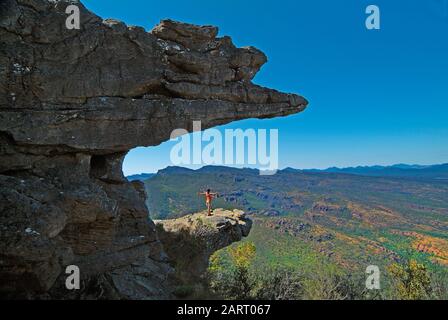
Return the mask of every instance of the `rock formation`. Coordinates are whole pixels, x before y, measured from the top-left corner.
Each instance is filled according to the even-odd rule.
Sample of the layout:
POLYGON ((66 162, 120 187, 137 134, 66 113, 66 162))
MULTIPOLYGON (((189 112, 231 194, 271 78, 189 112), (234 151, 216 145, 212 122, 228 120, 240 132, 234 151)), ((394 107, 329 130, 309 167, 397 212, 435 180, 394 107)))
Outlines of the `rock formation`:
POLYGON ((103 20, 76 1, 34 0, 2 0, 0 5, 0 291, 2 296, 33 298, 89 298, 102 297, 148 299, 170 298, 168 281, 171 270, 144 203, 144 191, 138 182, 128 183, 122 173, 122 162, 128 150, 138 146, 155 146, 168 139, 173 129, 182 128, 192 131, 192 120, 202 120, 202 129, 244 118, 268 118, 301 112, 308 105, 304 98, 254 85, 251 80, 266 60, 265 54, 252 47, 236 48, 229 37, 217 37, 218 29, 210 26, 197 26, 164 20, 150 32, 113 20, 103 20), (83 290, 68 293, 65 287, 65 267, 71 264, 80 266, 83 290), (66 7, 74 3, 80 8, 80 30, 66 28, 66 7))
POLYGON ((212 216, 207 216, 206 211, 199 213, 185 216, 175 219, 153 221, 161 228, 158 231, 159 240, 162 242, 168 256, 168 260, 176 267, 176 271, 183 279, 187 278, 191 282, 199 281, 207 269, 210 256, 215 252, 231 244, 240 240, 248 235, 252 226, 252 221, 245 215, 243 211, 237 210, 232 211, 221 209, 215 209, 212 216))

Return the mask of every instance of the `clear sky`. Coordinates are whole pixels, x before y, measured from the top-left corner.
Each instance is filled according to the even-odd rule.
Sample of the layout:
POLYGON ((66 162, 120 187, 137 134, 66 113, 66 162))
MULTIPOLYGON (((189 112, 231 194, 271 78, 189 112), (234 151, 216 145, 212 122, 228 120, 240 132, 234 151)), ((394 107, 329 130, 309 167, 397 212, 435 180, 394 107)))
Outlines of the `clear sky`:
MULTIPOLYGON (((311 101, 308 109, 303 113, 289 117, 266 120, 247 120, 234 123, 221 128, 279 128, 279 155, 280 167, 313 168, 382 164, 407 163, 429 164, 448 162, 448 0, 403 1, 399 0, 341 0, 337 1, 319 0, 222 0, 218 1, 190 0, 83 0, 85 5, 103 18, 115 18, 130 24, 144 26, 148 31, 161 20, 167 18, 197 24, 219 25, 220 35, 230 35, 237 46, 253 45, 265 52, 269 60, 253 81, 258 84, 287 92, 299 93, 311 101), (378 5, 381 10, 381 30, 367 30, 365 26, 365 8, 370 4, 378 5)), ((170 165, 169 152, 174 143, 168 142, 157 147, 132 149, 125 160, 124 174, 152 172, 170 165)))

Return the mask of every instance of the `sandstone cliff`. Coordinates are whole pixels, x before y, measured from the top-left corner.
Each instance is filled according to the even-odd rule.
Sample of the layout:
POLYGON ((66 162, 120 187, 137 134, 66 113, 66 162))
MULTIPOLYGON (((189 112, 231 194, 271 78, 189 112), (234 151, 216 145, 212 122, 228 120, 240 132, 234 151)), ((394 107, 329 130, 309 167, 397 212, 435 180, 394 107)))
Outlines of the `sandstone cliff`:
POLYGON ((192 120, 201 120, 203 129, 235 120, 254 117, 263 118, 288 115, 302 111, 307 105, 305 98, 257 86, 250 81, 267 60, 265 55, 254 47, 236 48, 229 37, 217 37, 218 29, 210 26, 197 26, 164 20, 150 32, 113 20, 103 20, 75 1, 25 0, 2 0, 0 7, 0 293, 12 297, 39 298, 88 298, 103 297, 149 299, 170 298, 169 275, 172 271, 144 203, 144 191, 138 182, 128 183, 122 174, 122 161, 128 150, 137 146, 155 146, 168 139, 173 129, 182 128, 192 131, 192 120), (66 265, 77 264, 81 271, 83 290, 68 293, 64 286, 66 265), (77 3, 81 13, 81 30, 68 30, 65 26, 67 4, 77 3))
POLYGON ((231 211, 222 209, 215 209, 212 216, 207 216, 206 211, 199 213, 185 216, 180 218, 167 220, 155 220, 156 226, 160 227, 158 230, 158 235, 168 256, 168 259, 175 268, 179 277, 190 282, 200 281, 208 266, 210 256, 215 252, 231 244, 240 240, 248 235, 252 226, 252 222, 241 210, 235 210, 231 211))

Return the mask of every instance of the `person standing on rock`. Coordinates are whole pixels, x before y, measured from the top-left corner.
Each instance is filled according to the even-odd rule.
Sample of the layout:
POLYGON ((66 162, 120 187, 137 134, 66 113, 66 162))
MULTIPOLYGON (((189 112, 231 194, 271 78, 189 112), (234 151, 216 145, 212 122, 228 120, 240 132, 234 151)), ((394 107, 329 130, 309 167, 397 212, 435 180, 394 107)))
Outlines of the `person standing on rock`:
POLYGON ((210 216, 212 215, 212 202, 213 198, 214 198, 219 194, 215 193, 212 193, 210 189, 207 189, 206 192, 198 193, 200 195, 204 195, 205 197, 206 204, 208 213, 207 215, 210 216))

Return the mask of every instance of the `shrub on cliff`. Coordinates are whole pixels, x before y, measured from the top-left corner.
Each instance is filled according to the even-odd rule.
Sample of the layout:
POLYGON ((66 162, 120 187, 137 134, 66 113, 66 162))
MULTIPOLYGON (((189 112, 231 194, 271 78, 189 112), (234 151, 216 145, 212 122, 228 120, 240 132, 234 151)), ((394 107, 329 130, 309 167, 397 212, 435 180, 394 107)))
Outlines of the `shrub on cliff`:
POLYGON ((416 300, 427 299, 431 293, 431 279, 427 269, 424 264, 418 263, 415 259, 411 259, 402 265, 395 263, 389 266, 388 270, 392 277, 393 287, 395 293, 394 295, 397 299, 410 300, 416 300))
POLYGON ((251 299, 254 283, 250 273, 250 269, 256 254, 256 249, 254 244, 250 242, 242 243, 235 247, 229 249, 230 265, 226 265, 219 255, 214 255, 211 257, 211 261, 209 269, 209 278, 210 288, 215 292, 227 299, 251 299))

